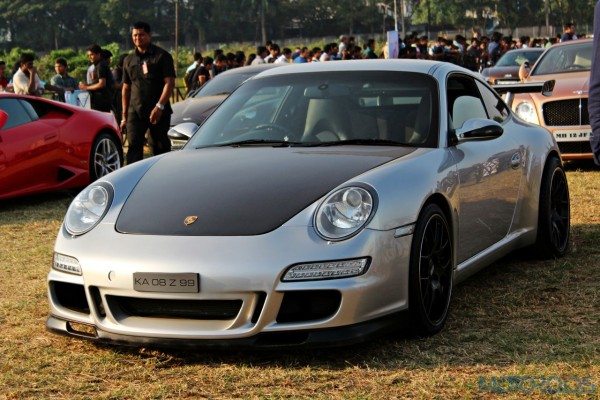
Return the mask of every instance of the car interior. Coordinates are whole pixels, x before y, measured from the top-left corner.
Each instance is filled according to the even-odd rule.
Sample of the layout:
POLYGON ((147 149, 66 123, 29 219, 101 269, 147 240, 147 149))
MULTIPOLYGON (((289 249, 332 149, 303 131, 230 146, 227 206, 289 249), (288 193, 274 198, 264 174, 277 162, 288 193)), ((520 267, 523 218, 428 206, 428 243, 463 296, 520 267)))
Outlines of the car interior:
POLYGON ((342 141, 363 141, 371 143, 389 141, 400 145, 424 147, 436 147, 438 140, 438 117, 439 101, 434 81, 421 74, 413 74, 414 78, 394 73, 387 74, 378 72, 373 78, 358 76, 342 76, 325 74, 316 79, 312 76, 299 76, 296 82, 259 79, 243 85, 226 101, 200 129, 193 139, 192 147, 223 145, 233 142, 263 141, 278 141, 311 145, 332 144, 342 141))

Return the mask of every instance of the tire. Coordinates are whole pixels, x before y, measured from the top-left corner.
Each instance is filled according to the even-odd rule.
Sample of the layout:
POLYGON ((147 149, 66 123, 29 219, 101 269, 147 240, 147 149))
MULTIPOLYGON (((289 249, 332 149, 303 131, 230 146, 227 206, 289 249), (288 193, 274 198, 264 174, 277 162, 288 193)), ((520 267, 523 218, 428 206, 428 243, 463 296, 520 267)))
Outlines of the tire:
POLYGON ((90 181, 94 181, 120 168, 123 164, 123 152, 121 143, 113 136, 107 133, 101 133, 95 139, 91 148, 90 157, 90 181))
POLYGON ((416 225, 411 248, 409 272, 409 301, 410 329, 416 334, 422 336, 433 335, 442 329, 446 321, 451 297, 454 266, 454 260, 452 238, 446 217, 440 207, 435 204, 429 204, 422 211, 416 225))
POLYGON ((568 185, 566 175, 563 166, 558 158, 553 157, 547 161, 543 174, 540 189, 540 193, 538 217, 537 237, 535 247, 538 257, 542 259, 557 258, 564 256, 568 250, 570 235, 570 207, 568 185))

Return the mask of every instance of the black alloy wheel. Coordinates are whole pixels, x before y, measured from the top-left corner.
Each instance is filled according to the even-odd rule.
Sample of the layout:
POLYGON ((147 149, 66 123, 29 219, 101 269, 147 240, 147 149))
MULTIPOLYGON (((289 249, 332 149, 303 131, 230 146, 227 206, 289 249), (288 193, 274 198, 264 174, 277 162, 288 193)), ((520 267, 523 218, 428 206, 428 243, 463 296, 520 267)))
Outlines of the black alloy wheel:
POLYGON ((565 172, 558 158, 554 157, 547 162, 541 183, 538 220, 538 230, 536 246, 538 254, 543 259, 555 257, 561 257, 567 252, 570 238, 570 205, 568 184, 565 172))
POLYGON ((442 328, 447 318, 451 295, 454 264, 451 234, 446 218, 441 208, 433 203, 424 208, 416 225, 411 252, 410 273, 410 289, 409 308, 415 332, 421 335, 429 335, 439 332, 442 328))

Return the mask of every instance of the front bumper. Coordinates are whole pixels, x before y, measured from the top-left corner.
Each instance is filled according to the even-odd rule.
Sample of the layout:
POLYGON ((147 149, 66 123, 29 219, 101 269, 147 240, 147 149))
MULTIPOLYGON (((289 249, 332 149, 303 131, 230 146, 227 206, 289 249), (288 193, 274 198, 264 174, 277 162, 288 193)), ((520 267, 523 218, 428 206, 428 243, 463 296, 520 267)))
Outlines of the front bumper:
POLYGON ((89 325, 85 331, 78 330, 77 325, 51 315, 47 318, 46 326, 49 331, 66 336, 83 338, 99 344, 117 345, 133 347, 150 347, 180 349, 197 348, 244 348, 311 347, 341 347, 363 342, 367 339, 372 339, 397 330, 407 321, 404 313, 394 313, 394 314, 357 324, 337 328, 284 332, 259 333, 250 337, 231 339, 179 339, 156 337, 143 337, 111 333, 89 325))
POLYGON ((267 345, 272 342, 288 345, 323 344, 331 340, 331 344, 346 344, 361 340, 388 325, 377 321, 408 308, 408 265, 412 236, 394 237, 394 231, 363 230, 359 235, 340 243, 327 242, 316 236, 312 227, 283 227, 265 235, 242 237, 167 237, 117 234, 112 224, 102 224, 84 236, 74 239, 59 233, 55 251, 78 259, 83 271, 82 277, 53 270, 48 274, 50 313, 47 326, 54 331, 104 342, 139 345, 187 346, 202 343, 213 346, 220 342, 229 345, 267 345), (124 298, 154 303, 180 301, 184 302, 205 301, 222 302, 239 301, 240 307, 232 316, 225 318, 188 318, 180 316, 134 314, 115 304, 115 298, 124 298), (370 257, 370 267, 364 275, 349 278, 298 282, 282 282, 280 278, 289 266, 297 263, 348 259, 370 257), (133 272, 199 273, 200 293, 170 293, 140 292, 133 289, 133 272), (323 293, 338 293, 339 301, 328 300, 329 313, 303 313, 301 308, 319 309, 318 296, 323 293), (65 301, 56 291, 57 281, 61 285, 70 285, 80 290, 82 302, 65 301), (308 297, 298 303, 299 312, 285 318, 281 316, 286 300, 302 298, 294 295, 306 293, 308 297), (87 333, 72 328, 73 324, 88 326, 87 333), (343 336, 330 332, 342 328, 343 336))
POLYGON ((562 159, 566 161, 571 160, 585 160, 592 159, 593 155, 590 142, 591 129, 591 125, 584 125, 580 126, 543 126, 549 130, 554 137, 560 150, 562 159))

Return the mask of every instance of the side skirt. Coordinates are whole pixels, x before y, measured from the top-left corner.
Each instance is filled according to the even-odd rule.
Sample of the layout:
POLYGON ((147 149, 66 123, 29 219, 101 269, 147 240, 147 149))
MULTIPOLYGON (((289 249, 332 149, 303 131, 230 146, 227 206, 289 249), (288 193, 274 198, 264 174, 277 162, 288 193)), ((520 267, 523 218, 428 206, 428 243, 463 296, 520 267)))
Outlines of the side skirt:
POLYGON ((535 229, 521 229, 507 235, 505 238, 467 260, 457 266, 454 276, 454 283, 458 284, 487 266, 515 250, 535 243, 536 235, 535 229))

